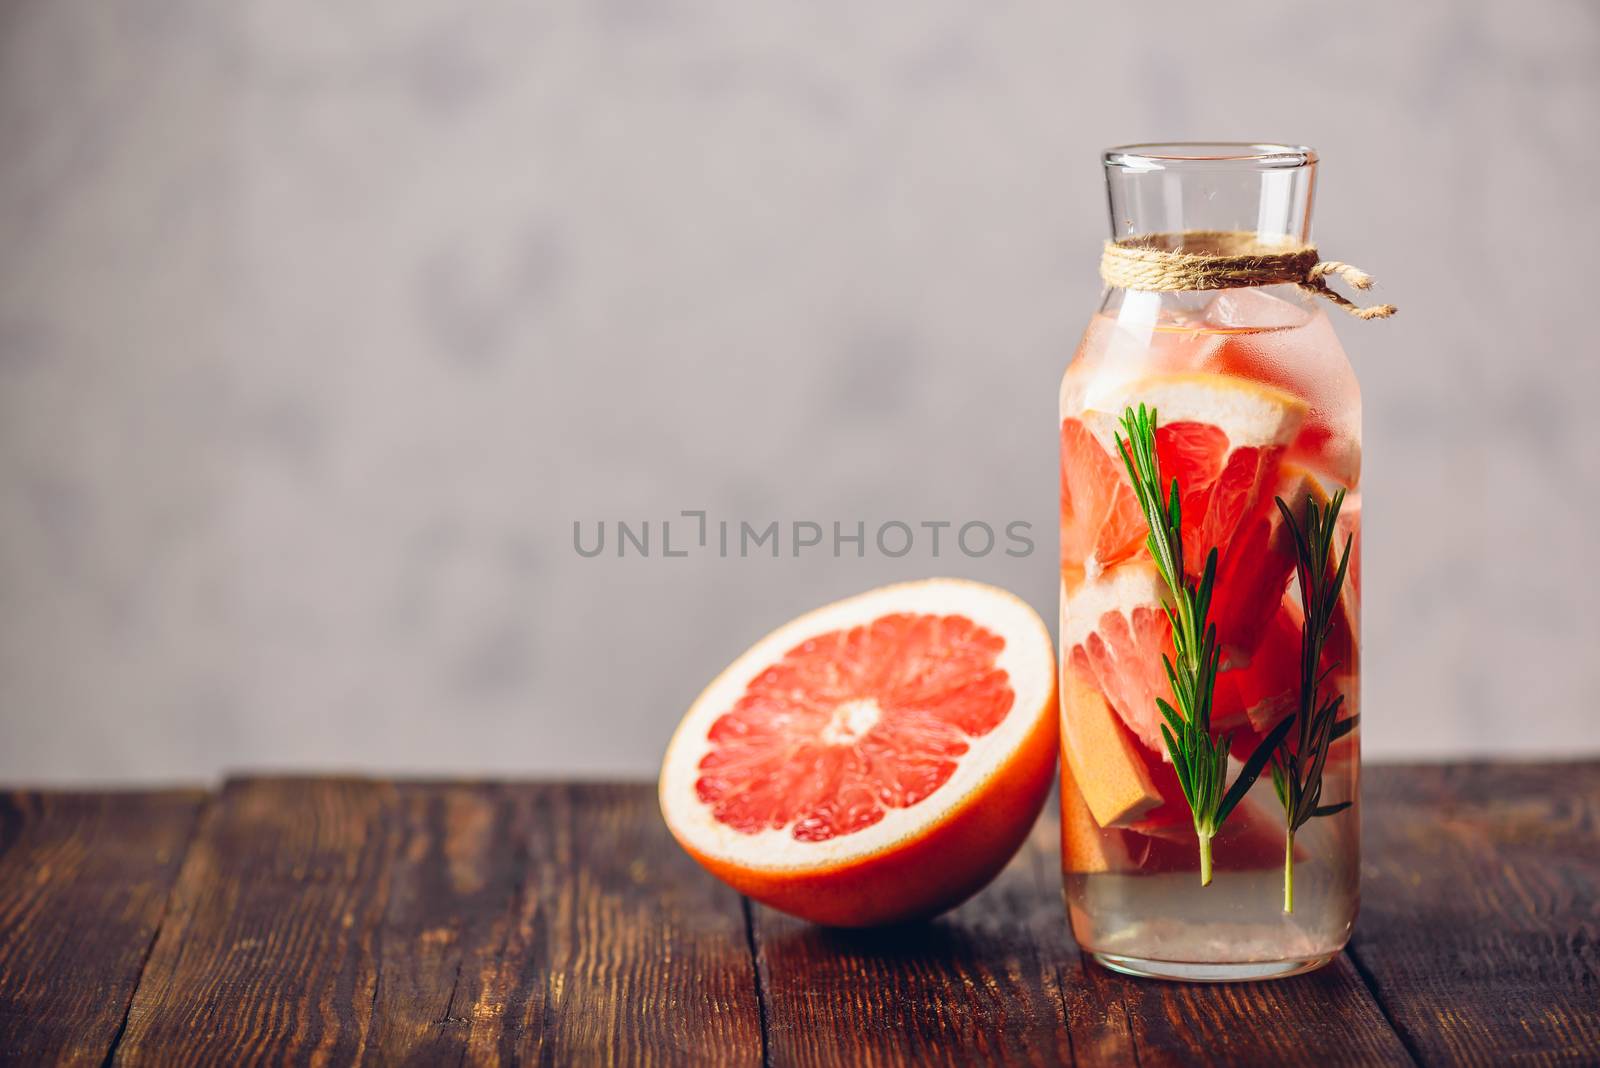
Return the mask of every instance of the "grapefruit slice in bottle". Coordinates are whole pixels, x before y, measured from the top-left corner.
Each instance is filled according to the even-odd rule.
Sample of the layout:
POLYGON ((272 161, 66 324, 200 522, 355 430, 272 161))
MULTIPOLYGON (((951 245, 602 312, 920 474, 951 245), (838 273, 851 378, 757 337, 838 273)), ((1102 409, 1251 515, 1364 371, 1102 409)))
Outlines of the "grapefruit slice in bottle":
MULTIPOLYGON (((1187 809, 1182 810, 1183 821, 1158 829, 1109 828, 1097 823, 1069 761, 1061 764, 1061 831, 1062 869, 1065 875, 1139 871, 1146 874, 1195 871, 1199 866, 1187 809)), ((1218 871, 1274 869, 1283 863, 1282 815, 1272 807, 1247 796, 1234 810, 1213 842, 1214 864, 1218 871)), ((1296 846, 1296 859, 1306 856, 1301 846, 1296 846)))
POLYGON ((932 579, 876 589, 803 615, 760 640, 717 677, 692 704, 667 748, 658 789, 666 824, 682 846, 711 873, 756 900, 816 923, 863 927, 930 916, 959 903, 993 879, 1024 841, 1048 793, 1058 745, 1055 664, 1050 636, 1036 613, 1016 596, 988 585, 953 579, 932 579))
MULTIPOLYGON (((1061 636, 1064 663, 1062 684, 1063 746, 1085 800, 1102 827, 1126 827, 1165 835, 1189 818, 1163 739, 1157 699, 1173 700, 1162 657, 1174 656, 1170 623, 1164 610, 1165 586, 1152 562, 1137 558, 1064 597, 1061 636), (1105 706, 1128 737, 1101 725, 1105 706)), ((1281 593, 1264 605, 1268 619, 1257 655, 1246 663, 1223 666, 1215 685, 1211 722, 1214 732, 1236 732, 1234 755, 1248 758, 1251 749, 1240 749, 1241 739, 1259 740, 1279 719, 1295 710, 1299 683, 1300 615, 1281 593)))
MULTIPOLYGON (((1127 563, 1108 574, 1081 586, 1065 600, 1060 638, 1064 657, 1076 674, 1092 679, 1101 695, 1136 739, 1154 753, 1165 752, 1156 698, 1172 699, 1162 658, 1175 656, 1170 627, 1164 608, 1165 586, 1154 564, 1147 559, 1127 563)), ((1099 749, 1081 754, 1084 765, 1097 758, 1099 749)), ((1067 732, 1069 744, 1074 740, 1072 731, 1067 732)))
MULTIPOLYGON (((1150 761, 1146 760, 1127 728, 1094 685, 1095 674, 1081 645, 1062 658, 1060 683, 1062 753, 1086 805, 1099 827, 1125 826, 1143 817, 1166 801, 1154 780, 1150 761)), ((1067 634, 1064 612, 1060 634, 1067 634)))
MULTIPOLYGON (((1066 601, 1061 631, 1062 653, 1083 676, 1092 679, 1125 726, 1140 743, 1154 753, 1166 754, 1156 699, 1173 700, 1162 657, 1174 657, 1170 623, 1164 608, 1166 588, 1152 561, 1139 558, 1074 591, 1066 601)), ((1214 730, 1224 731, 1244 724, 1247 708, 1240 695, 1254 692, 1235 684, 1251 671, 1249 664, 1236 667, 1225 665, 1219 673, 1214 695, 1211 723, 1214 730)), ((1269 618, 1280 611, 1280 599, 1268 600, 1264 609, 1269 618)), ((1298 667, 1297 651, 1282 661, 1291 673, 1298 667)), ((1270 685, 1270 678, 1257 685, 1270 685)))
POLYGON ((1306 405, 1286 392, 1257 383, 1212 374, 1180 373, 1142 378, 1093 393, 1087 399, 1092 406, 1077 416, 1064 419, 1061 430, 1061 567, 1069 586, 1091 579, 1141 552, 1147 530, 1115 443, 1124 409, 1143 403, 1158 410, 1156 442, 1163 483, 1179 480, 1185 561, 1198 573, 1211 547, 1223 548, 1268 487, 1275 484, 1279 462, 1306 415, 1306 405))
MULTIPOLYGON (((1325 508, 1330 498, 1314 474, 1296 464, 1284 463, 1277 473, 1276 484, 1261 496, 1220 555, 1212 611, 1223 648, 1224 666, 1248 664, 1276 616, 1274 610, 1287 587, 1296 564, 1296 550, 1275 499, 1280 497, 1299 521, 1303 516, 1307 499, 1325 508)), ((1290 659, 1298 663, 1297 652, 1290 659)))

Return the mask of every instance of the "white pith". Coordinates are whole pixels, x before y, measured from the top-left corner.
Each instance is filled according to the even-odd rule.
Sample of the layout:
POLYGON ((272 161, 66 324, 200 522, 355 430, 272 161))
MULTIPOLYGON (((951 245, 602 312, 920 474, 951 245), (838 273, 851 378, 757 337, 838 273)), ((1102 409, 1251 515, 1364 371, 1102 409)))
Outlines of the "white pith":
MULTIPOLYGON (((1048 631, 1031 607, 1005 590, 958 579, 933 579, 881 588, 820 608, 781 627, 752 646, 709 685, 690 708, 669 744, 658 788, 663 815, 673 832, 698 852, 752 869, 794 871, 830 868, 843 862, 882 852, 922 832, 981 788, 1040 722, 1057 713, 1051 700, 1056 665, 1048 631), (716 719, 731 709, 755 676, 808 637, 868 623, 882 616, 896 612, 963 616, 1005 640, 995 666, 1007 672, 1015 700, 1002 722, 986 735, 970 739, 952 777, 921 802, 905 809, 889 808, 879 822, 865 829, 820 842, 796 841, 789 828, 745 834, 717 821, 695 793, 699 762, 711 748, 707 733, 716 719)), ((827 729, 844 744, 870 727, 868 720, 878 713, 874 702, 855 702, 841 709, 827 729)))
POLYGON ((1080 419, 1111 456, 1118 456, 1114 436, 1122 431, 1119 421, 1126 408, 1143 404, 1157 410, 1159 423, 1195 422, 1215 425, 1227 435, 1232 448, 1289 444, 1308 412, 1306 402, 1280 389, 1225 375, 1198 373, 1155 375, 1101 389, 1088 389, 1080 419))
POLYGON ((1098 578, 1088 580, 1064 596, 1061 626, 1061 649, 1066 652, 1083 643, 1091 632, 1097 630, 1104 614, 1109 611, 1118 611, 1131 617, 1132 610, 1141 606, 1159 606, 1167 596, 1165 586, 1153 562, 1145 558, 1137 558, 1119 565, 1098 578))
POLYGON ((845 702, 836 709, 829 724, 821 732, 822 742, 832 745, 853 745, 874 727, 881 717, 881 709, 876 700, 862 699, 845 702))

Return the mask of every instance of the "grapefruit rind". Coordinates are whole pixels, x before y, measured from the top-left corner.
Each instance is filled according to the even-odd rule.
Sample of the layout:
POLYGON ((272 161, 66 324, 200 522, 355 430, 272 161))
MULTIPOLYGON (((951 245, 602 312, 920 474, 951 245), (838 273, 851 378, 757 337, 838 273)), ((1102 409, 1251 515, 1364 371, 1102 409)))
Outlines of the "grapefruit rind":
MULTIPOLYGON (((904 850, 977 802, 1022 749, 1032 750, 1048 744, 1049 758, 1041 774, 1030 768, 1029 775, 1043 780, 1037 792, 1040 804, 1047 790, 1056 747, 1055 657, 1048 631, 1034 610, 1010 592, 960 579, 931 579, 880 588, 812 611, 771 632, 735 660, 694 701, 668 746, 659 786, 660 805, 669 829, 686 849, 721 876, 794 878, 830 872, 904 850), (733 707, 755 677, 809 637, 869 623, 891 613, 963 615, 1005 640, 994 666, 1006 672, 1015 698, 1005 718, 988 734, 967 739, 969 746, 951 777, 920 802, 907 808, 890 808, 880 821, 864 829, 818 842, 797 840, 787 827, 747 834, 719 822, 695 793, 700 762, 713 747, 708 734, 715 720, 733 707)), ((1037 803, 1021 829, 1023 835, 1037 812, 1037 803)))
POLYGON ((1163 803, 1164 799, 1156 788, 1140 756, 1117 717, 1100 693, 1070 670, 1064 670, 1061 681, 1063 749, 1083 799, 1100 827, 1124 826, 1133 823, 1163 803))
POLYGON ((1060 824, 1060 843, 1063 873, 1084 874, 1102 873, 1128 866, 1127 858, 1114 853, 1111 844, 1113 837, 1104 834, 1076 779, 1065 745, 1060 772, 1061 819, 1060 824))
POLYGON ((1198 373, 1180 373, 1145 377, 1091 398, 1092 409, 1083 411, 1081 418, 1112 457, 1118 456, 1115 439, 1120 432, 1120 419, 1126 408, 1141 403, 1156 410, 1161 424, 1196 423, 1215 425, 1227 435, 1230 449, 1289 445, 1304 420, 1308 407, 1304 401, 1280 389, 1221 375, 1198 373))
POLYGON ((1094 581, 1087 582, 1064 598, 1060 639, 1062 649, 1067 652, 1081 644, 1098 628, 1105 613, 1114 612, 1126 613, 1137 607, 1158 607, 1170 600, 1167 589, 1154 564, 1146 557, 1124 563, 1094 581))
POLYGON ((1064 603, 1061 636, 1062 661, 1076 660, 1131 736, 1163 760, 1170 762, 1160 730, 1162 719, 1155 702, 1158 697, 1170 698, 1169 685, 1162 667, 1162 647, 1171 654, 1170 630, 1163 608, 1168 602, 1168 591, 1154 563, 1146 557, 1126 562, 1074 589, 1064 603))

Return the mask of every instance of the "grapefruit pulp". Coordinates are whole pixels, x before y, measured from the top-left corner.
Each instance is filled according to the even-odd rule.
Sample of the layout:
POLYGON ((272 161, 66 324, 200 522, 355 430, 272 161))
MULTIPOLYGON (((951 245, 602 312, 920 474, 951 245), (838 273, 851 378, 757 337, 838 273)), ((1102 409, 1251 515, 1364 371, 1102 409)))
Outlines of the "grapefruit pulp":
POLYGON ((1023 843, 1048 793, 1058 744, 1055 665, 1050 637, 1038 615, 1020 599, 995 587, 953 579, 932 579, 880 588, 813 611, 770 633, 734 661, 690 706, 667 749, 658 789, 665 823, 683 847, 712 874, 756 900, 817 923, 849 927, 898 922, 935 914, 964 900, 993 878, 1023 843))
MULTIPOLYGON (((1167 590, 1153 563, 1137 558, 1095 581, 1087 582, 1065 598, 1061 635, 1063 672, 1096 689, 1144 750, 1170 764, 1161 730, 1162 718, 1156 699, 1173 700, 1163 660, 1175 656, 1170 622, 1165 609, 1167 590)), ((1282 592, 1249 609, 1265 613, 1267 622, 1257 628, 1273 639, 1269 654, 1222 665, 1216 685, 1210 723, 1215 731, 1229 731, 1273 710, 1258 707, 1298 684, 1298 623, 1283 619, 1282 592)), ((1103 745, 1081 755, 1082 764, 1102 759, 1103 745)), ((1068 723, 1063 732, 1070 750, 1079 733, 1068 723)), ((1065 715, 1072 716, 1089 702, 1068 703, 1064 698, 1065 715)), ((1062 681, 1063 695, 1073 691, 1066 680, 1062 681)), ((1092 784, 1098 778, 1079 776, 1092 784)))
POLYGON ((1307 406, 1295 397, 1266 385, 1205 374, 1169 374, 1138 380, 1093 398, 1095 407, 1063 420, 1061 431, 1061 567, 1069 587, 1107 571, 1141 552, 1147 530, 1115 442, 1125 408, 1143 402, 1158 411, 1156 446, 1163 484, 1179 481, 1185 563, 1198 574, 1210 549, 1224 547, 1268 486, 1275 484, 1279 462, 1303 421, 1307 406))
MULTIPOLYGON (((1094 676, 1081 646, 1063 657, 1060 682, 1063 776, 1067 776, 1067 764, 1096 823, 1103 827, 1127 825, 1161 806, 1166 799, 1151 775, 1152 766, 1100 692, 1092 684, 1094 676)), ((1060 633, 1067 634, 1064 622, 1060 633)))
MULTIPOLYGON (((1155 874, 1198 870, 1198 858, 1186 807, 1183 811, 1184 824, 1147 831, 1103 826, 1096 820, 1069 760, 1061 763, 1061 831, 1062 869, 1064 874, 1129 873, 1155 874)), ((1217 871, 1242 871, 1274 868, 1283 863, 1283 834, 1281 813, 1246 796, 1235 809, 1213 842, 1214 862, 1217 871)), ((1295 858, 1303 858, 1305 852, 1297 845, 1295 858)))

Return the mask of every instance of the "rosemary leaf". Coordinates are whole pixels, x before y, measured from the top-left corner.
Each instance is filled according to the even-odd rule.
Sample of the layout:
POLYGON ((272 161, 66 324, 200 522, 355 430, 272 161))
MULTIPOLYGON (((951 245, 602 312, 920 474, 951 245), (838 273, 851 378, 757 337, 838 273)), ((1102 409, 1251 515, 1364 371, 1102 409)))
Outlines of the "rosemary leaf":
POLYGON ((1116 443, 1147 526, 1146 548, 1171 596, 1164 608, 1172 630, 1174 657, 1162 657, 1172 695, 1172 702, 1157 697, 1162 736, 1192 814, 1199 852, 1201 884, 1208 885, 1212 877, 1211 842, 1226 818, 1262 772, 1288 730, 1288 719, 1251 758, 1230 788, 1227 779, 1231 735, 1213 737, 1210 721, 1221 648, 1215 626, 1207 622, 1219 563, 1216 549, 1210 550, 1197 582, 1189 577, 1183 554, 1181 501, 1178 480, 1164 486, 1155 442, 1157 412, 1142 405, 1125 410, 1116 443))
POLYGON ((1304 619, 1302 627, 1301 685, 1298 709, 1275 728, 1278 740, 1271 755, 1274 787, 1285 813, 1286 837, 1284 912, 1293 912, 1293 843, 1296 832, 1311 818, 1333 816, 1351 806, 1351 801, 1322 806, 1323 773, 1331 744, 1354 729, 1358 717, 1337 719, 1346 697, 1336 693, 1324 698, 1320 695, 1336 664, 1321 669, 1322 654, 1331 631, 1348 569, 1353 538, 1347 537, 1331 576, 1329 572, 1337 520, 1345 495, 1342 489, 1335 493, 1325 509, 1307 497, 1303 520, 1298 520, 1282 498, 1274 498, 1296 550, 1296 574, 1299 582, 1304 619), (1296 747, 1289 746, 1286 733, 1291 722, 1299 725, 1296 747))

